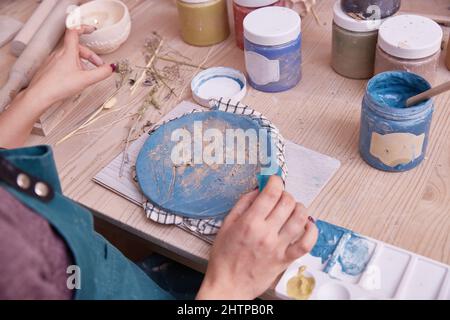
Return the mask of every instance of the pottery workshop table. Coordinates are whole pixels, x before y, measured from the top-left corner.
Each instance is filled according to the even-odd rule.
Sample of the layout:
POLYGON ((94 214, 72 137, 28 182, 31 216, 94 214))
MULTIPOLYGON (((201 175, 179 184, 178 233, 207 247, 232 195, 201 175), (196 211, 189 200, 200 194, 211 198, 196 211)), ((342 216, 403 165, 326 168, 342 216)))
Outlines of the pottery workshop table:
MULTIPOLYGON (((304 146, 340 160, 343 165, 310 207, 310 213, 316 217, 351 229, 355 231, 445 263, 450 265, 450 94, 444 94, 435 99, 436 106, 426 160, 416 169, 402 173, 387 173, 376 170, 367 165, 358 155, 358 142, 361 102, 367 81, 348 80, 338 75, 330 68, 332 0, 321 0, 316 8, 318 22, 312 14, 303 20, 303 81, 295 89, 279 94, 267 94, 251 89, 244 102, 266 115, 277 125, 286 138, 304 146)), ((147 220, 142 209, 92 181, 93 176, 121 152, 132 120, 128 118, 102 131, 94 130, 138 109, 145 92, 134 97, 129 109, 98 122, 90 128, 93 133, 76 136, 54 148, 56 160, 65 194, 73 199, 102 213, 98 216, 144 239, 201 270, 205 265, 210 246, 194 236, 176 227, 158 225, 147 220)), ((132 13, 133 27, 130 39, 117 52, 103 57, 109 63, 125 57, 134 63, 142 63, 141 48, 145 38, 155 29, 163 35, 169 45, 191 58, 196 63, 201 63, 210 48, 189 47, 179 38, 176 7, 173 0, 125 0, 132 13)), ((82 123, 107 97, 115 85, 112 79, 85 90, 79 100, 66 102, 66 120, 47 137, 32 136, 27 144, 53 144, 82 123)), ((244 70, 243 52, 235 46, 234 37, 230 37, 227 41, 214 47, 206 66, 224 65, 244 70)), ((0 14, 6 14, 25 21, 38 3, 34 0, 3 0, 0 4, 0 14)), ((448 0, 404 1, 403 11, 423 9, 423 13, 450 15, 448 0)), ((15 58, 9 54, 9 45, 0 50, 0 86, 6 79, 8 70, 15 58)), ((163 104, 162 110, 149 110, 147 120, 156 122, 176 105, 178 99, 174 97, 163 104)), ((438 81, 448 80, 450 76, 441 59, 438 81)), ((185 90, 183 99, 190 99, 190 90, 185 90)))

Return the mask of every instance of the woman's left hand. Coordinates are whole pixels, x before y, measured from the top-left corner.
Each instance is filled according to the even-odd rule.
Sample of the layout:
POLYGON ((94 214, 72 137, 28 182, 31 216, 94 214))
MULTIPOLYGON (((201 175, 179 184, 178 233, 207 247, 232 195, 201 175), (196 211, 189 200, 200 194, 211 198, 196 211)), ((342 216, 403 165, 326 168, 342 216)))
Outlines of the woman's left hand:
POLYGON ((88 26, 82 26, 81 28, 66 31, 64 42, 64 46, 50 55, 50 56, 34 77, 29 86, 26 92, 32 92, 36 102, 43 107, 47 107, 58 101, 62 100, 75 95, 79 93, 88 87, 107 78, 113 74, 113 67, 104 63, 102 59, 92 51, 79 43, 79 38, 81 34, 86 34, 94 32, 96 27, 88 26), (87 60, 97 67, 89 70, 81 59, 87 60))
POLYGON ((113 66, 105 64, 101 58, 93 52, 79 43, 79 38, 81 34, 94 32, 95 27, 83 26, 78 30, 67 30, 65 35, 64 46, 50 55, 47 60, 36 74, 27 89, 18 94, 7 109, 0 116, 0 147, 7 148, 14 148, 23 146, 29 135, 35 123, 44 112, 56 102, 74 96, 88 87, 109 77, 113 74, 113 66), (89 69, 82 59, 89 61, 96 67, 89 69))

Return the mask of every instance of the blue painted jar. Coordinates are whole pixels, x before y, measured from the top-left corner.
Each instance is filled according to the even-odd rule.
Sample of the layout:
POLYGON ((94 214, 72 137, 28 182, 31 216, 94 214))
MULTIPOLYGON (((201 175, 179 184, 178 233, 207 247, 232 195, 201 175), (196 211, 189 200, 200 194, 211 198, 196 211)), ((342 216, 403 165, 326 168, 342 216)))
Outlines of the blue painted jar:
POLYGON ((300 81, 302 76, 301 69, 301 18, 296 12, 288 8, 280 7, 265 7, 254 11, 244 18, 244 35, 245 61, 250 85, 255 89, 266 92, 280 92, 288 90, 296 86, 300 81))
POLYGON ((419 165, 425 156, 434 106, 432 99, 427 100, 414 106, 406 108, 405 103, 407 99, 431 88, 430 84, 422 77, 412 73, 401 71, 391 71, 382 73, 374 77, 369 81, 364 99, 362 103, 362 108, 360 134, 360 153, 363 159, 371 166, 381 170, 395 172, 407 171, 419 165))

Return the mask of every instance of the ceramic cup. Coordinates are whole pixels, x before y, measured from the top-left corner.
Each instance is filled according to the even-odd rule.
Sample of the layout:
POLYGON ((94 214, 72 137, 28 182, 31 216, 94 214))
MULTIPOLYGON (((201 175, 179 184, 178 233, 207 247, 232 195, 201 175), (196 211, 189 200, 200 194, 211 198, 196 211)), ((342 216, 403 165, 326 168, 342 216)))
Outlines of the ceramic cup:
POLYGON ((66 27, 70 29, 76 28, 82 25, 93 25, 98 29, 90 34, 80 36, 80 43, 89 48, 98 54, 105 54, 110 53, 118 49, 129 37, 131 29, 131 20, 129 11, 126 5, 122 2, 118 0, 95 0, 79 6, 74 6, 69 9, 69 14, 66 20, 66 27))

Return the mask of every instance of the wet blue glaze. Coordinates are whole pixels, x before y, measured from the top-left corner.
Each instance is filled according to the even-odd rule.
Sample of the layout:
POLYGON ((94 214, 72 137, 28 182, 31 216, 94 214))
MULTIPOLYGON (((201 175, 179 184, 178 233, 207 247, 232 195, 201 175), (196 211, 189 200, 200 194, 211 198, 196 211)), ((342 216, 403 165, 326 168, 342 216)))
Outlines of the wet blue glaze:
POLYGON ((297 39, 286 44, 275 46, 269 46, 259 45, 251 42, 244 38, 244 43, 245 51, 255 52, 265 57, 270 60, 278 60, 280 67, 280 77, 279 81, 269 83, 265 85, 258 85, 250 76, 248 77, 249 83, 252 87, 260 91, 267 92, 280 92, 288 90, 296 86, 301 81, 302 75, 301 67, 302 59, 301 50, 302 38, 301 34, 297 39))
POLYGON ((365 96, 362 103, 359 150, 362 157, 368 164, 375 168, 386 171, 398 172, 412 169, 421 163, 425 156, 432 117, 434 107, 431 99, 414 106, 407 108, 405 106, 406 99, 427 90, 431 87, 429 83, 421 77, 412 73, 401 71, 391 71, 379 74, 371 79, 368 84, 365 96), (392 167, 387 165, 370 153, 371 140, 374 132, 383 135, 394 133, 409 133, 419 136, 425 133, 425 137, 421 155, 417 158, 406 164, 400 164, 392 167))
POLYGON ((320 258, 322 263, 326 263, 324 270, 324 272, 329 272, 336 263, 339 264, 343 273, 354 276, 360 275, 365 269, 370 257, 368 243, 368 241, 349 230, 320 220, 319 219, 316 223, 319 233, 318 239, 316 244, 311 252, 311 255, 320 258))
POLYGON ((141 150, 136 163, 136 172, 139 184, 146 198, 156 206, 168 212, 191 218, 220 218, 225 216, 243 193, 253 190, 258 186, 257 176, 260 171, 260 165, 247 163, 239 168, 236 172, 232 170, 234 166, 230 164, 224 164, 210 166, 205 163, 195 164, 191 166, 184 166, 182 169, 175 167, 171 159, 171 153, 177 142, 171 140, 172 132, 177 129, 185 129, 192 133, 194 129, 194 121, 203 121, 203 132, 210 128, 216 128, 223 132, 225 128, 253 129, 260 130, 260 122, 245 116, 214 110, 213 111, 193 113, 167 123, 163 125, 151 133, 141 150))

